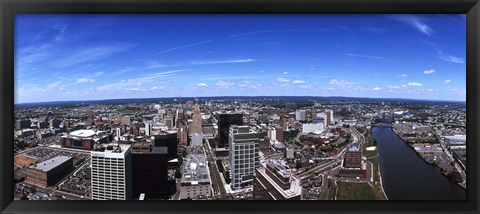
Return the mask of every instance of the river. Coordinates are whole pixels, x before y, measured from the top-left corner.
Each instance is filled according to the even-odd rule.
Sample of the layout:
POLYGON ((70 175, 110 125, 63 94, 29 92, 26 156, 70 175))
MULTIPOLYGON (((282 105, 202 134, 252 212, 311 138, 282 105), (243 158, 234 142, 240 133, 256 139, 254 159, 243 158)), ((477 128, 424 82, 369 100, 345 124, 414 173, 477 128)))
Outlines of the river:
POLYGON ((378 159, 382 176, 384 190, 390 200, 466 200, 466 190, 462 188, 444 176, 434 167, 428 164, 422 159, 399 137, 395 133, 390 127, 372 127, 372 133, 377 142, 377 146, 379 154, 378 159))

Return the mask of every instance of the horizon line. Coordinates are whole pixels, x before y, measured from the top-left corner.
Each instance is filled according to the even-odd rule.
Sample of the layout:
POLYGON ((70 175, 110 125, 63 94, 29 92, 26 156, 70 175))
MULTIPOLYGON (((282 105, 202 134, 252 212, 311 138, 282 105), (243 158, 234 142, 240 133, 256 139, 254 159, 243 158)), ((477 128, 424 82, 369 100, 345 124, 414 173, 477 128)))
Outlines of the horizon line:
POLYGON ((266 95, 250 96, 246 95, 244 96, 199 96, 201 97, 195 96, 189 96, 181 97, 183 96, 169 97, 161 97, 139 98, 119 98, 107 99, 85 100, 74 100, 52 101, 46 101, 32 102, 14 103, 14 105, 37 104, 47 103, 64 102, 90 102, 103 101, 126 100, 133 100, 138 99, 136 100, 147 99, 166 99, 170 98, 174 99, 179 98, 205 98, 228 97, 304 97, 327 98, 345 98, 368 99, 390 99, 405 100, 420 101, 443 102, 447 102, 466 103, 466 101, 450 100, 423 99, 415 98, 402 98, 384 97, 380 98, 372 97, 361 97, 339 96, 307 96, 309 95, 303 96, 293 96, 295 95, 285 96, 266 95))

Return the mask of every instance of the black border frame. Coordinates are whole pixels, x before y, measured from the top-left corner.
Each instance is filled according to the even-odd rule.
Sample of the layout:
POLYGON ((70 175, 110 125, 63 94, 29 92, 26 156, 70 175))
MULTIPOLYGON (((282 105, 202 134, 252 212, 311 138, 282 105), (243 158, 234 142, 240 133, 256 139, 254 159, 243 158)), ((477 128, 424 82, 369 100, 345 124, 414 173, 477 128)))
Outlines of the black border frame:
POLYGON ((362 213, 382 212, 391 213, 479 213, 478 194, 480 190, 478 185, 480 152, 477 144, 480 140, 478 133, 479 127, 480 69, 479 65, 480 57, 480 5, 479 0, 436 0, 435 2, 427 0, 240 0, 133 0, 44 0, 40 2, 35 0, 0 0, 1 27, 0 66, 1 70, 0 79, 0 167, 0 213, 157 213, 185 213, 189 212, 202 213, 241 213, 245 212, 284 213, 362 213), (14 54, 14 15, 22 13, 43 14, 93 14, 97 13, 110 14, 151 14, 155 13, 176 14, 242 14, 265 13, 312 14, 316 13, 335 14, 351 13, 356 14, 407 14, 425 14, 438 13, 449 14, 460 13, 467 14, 467 133, 468 144, 467 154, 468 158, 467 175, 468 184, 466 201, 334 201, 299 202, 251 201, 223 201, 219 202, 205 201, 121 201, 60 201, 56 202, 40 201, 13 201, 13 145, 7 142, 13 142, 14 72, 13 58, 14 54))

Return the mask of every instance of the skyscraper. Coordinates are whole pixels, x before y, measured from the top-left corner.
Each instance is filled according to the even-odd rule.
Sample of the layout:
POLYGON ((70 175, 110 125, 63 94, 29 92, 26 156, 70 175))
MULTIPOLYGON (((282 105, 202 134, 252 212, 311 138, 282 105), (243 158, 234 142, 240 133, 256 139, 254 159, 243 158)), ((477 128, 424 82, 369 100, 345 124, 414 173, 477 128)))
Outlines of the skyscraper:
POLYGON ((243 125, 243 114, 237 113, 225 113, 219 115, 218 130, 218 147, 224 147, 228 146, 229 142, 228 143, 229 135, 229 129, 231 125, 236 125, 240 126, 243 125))
POLYGON ((148 143, 135 143, 132 147, 132 174, 133 194, 132 198, 138 198, 143 193, 147 199, 164 199, 168 198, 168 187, 169 189, 168 180, 168 163, 169 159, 168 154, 168 147, 155 147, 148 143))
POLYGON ((195 104, 194 108, 193 117, 193 122, 190 126, 189 128, 189 132, 190 136, 194 133, 201 133, 202 131, 202 121, 201 117, 200 108, 198 104, 195 104))
POLYGON ((168 131, 166 132, 162 132, 158 135, 153 136, 154 144, 155 147, 165 147, 168 153, 168 158, 173 159, 177 157, 178 142, 177 133, 176 131, 168 131))
POLYGON ((240 126, 232 125, 229 130, 229 156, 231 173, 232 177, 231 188, 234 189, 238 189, 246 186, 253 183, 254 177, 255 168, 259 163, 259 148, 258 144, 259 138, 259 133, 251 131, 248 126, 240 126))
POLYGON ((306 120, 306 111, 304 110, 296 110, 295 119, 298 121, 302 121, 306 120))
POLYGON ((96 147, 94 151, 91 151, 91 168, 92 200, 131 200, 132 190, 132 178, 131 155, 131 150, 130 145, 122 144, 110 144, 105 147, 96 147))

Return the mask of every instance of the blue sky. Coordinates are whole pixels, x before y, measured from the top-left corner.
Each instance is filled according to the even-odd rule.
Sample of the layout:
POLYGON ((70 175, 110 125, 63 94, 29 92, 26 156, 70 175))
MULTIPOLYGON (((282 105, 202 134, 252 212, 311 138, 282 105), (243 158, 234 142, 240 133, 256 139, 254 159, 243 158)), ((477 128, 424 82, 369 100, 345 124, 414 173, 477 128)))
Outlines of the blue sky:
POLYGON ((103 99, 204 96, 337 96, 449 100, 466 101, 466 19, 464 15, 17 15, 15 22, 15 103, 76 100, 99 100, 103 99))

